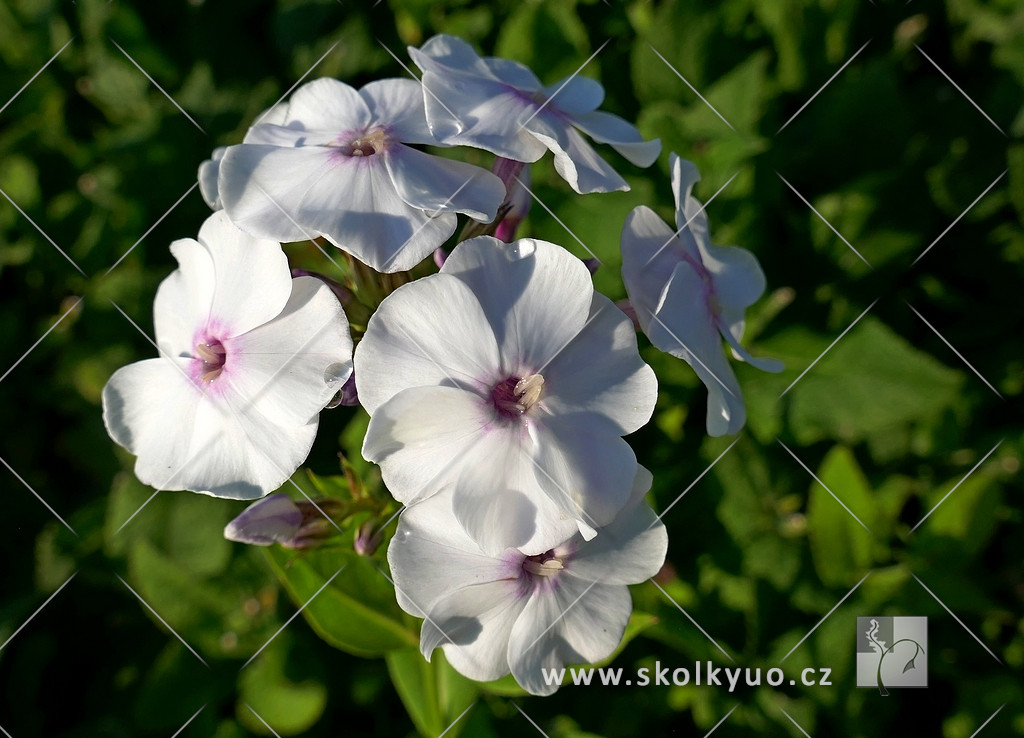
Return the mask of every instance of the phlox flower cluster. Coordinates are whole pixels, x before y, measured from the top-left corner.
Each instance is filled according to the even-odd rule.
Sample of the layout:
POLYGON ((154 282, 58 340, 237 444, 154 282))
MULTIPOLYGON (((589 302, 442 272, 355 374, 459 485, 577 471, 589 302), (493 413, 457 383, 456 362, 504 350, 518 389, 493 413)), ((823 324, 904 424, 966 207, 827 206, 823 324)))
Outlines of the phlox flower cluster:
MULTIPOLYGON (((377 507, 382 527, 388 505, 404 505, 386 552, 399 606, 423 621, 420 647, 426 659, 440 647, 453 667, 473 679, 489 681, 510 673, 530 693, 550 694, 541 669, 606 659, 621 641, 632 607, 628 585, 641 583, 661 570, 668 549, 665 527, 644 500, 653 480, 625 439, 651 419, 659 393, 654 371, 640 358, 635 321, 593 286, 591 267, 556 243, 514 236, 531 202, 529 165, 551 151, 556 172, 579 194, 628 189, 628 184, 584 137, 609 146, 638 167, 652 165, 662 148, 620 117, 598 110, 604 93, 597 81, 576 76, 544 86, 530 69, 509 60, 481 57, 459 38, 440 35, 409 51, 423 79, 383 79, 356 89, 336 79, 314 79, 256 120, 239 143, 220 148, 198 170, 201 192, 214 212, 192 238, 170 245, 179 267, 160 284, 154 306, 156 357, 123 367, 111 377, 103 393, 104 422, 112 439, 134 455, 137 478, 161 490, 189 490, 224 498, 258 499, 224 530, 230 540, 300 549, 331 544, 347 506, 333 498, 298 500, 281 491, 310 452, 322 410, 356 402, 370 415, 361 454, 377 464, 390 497, 377 507), (343 251, 344 273, 320 274, 290 267, 282 244, 306 240, 343 251), (492 172, 433 152, 460 145, 496 154, 492 172), (463 235, 451 243, 462 214, 463 235)), ((769 360, 754 360, 741 346, 744 310, 764 292, 765 278, 749 251, 712 246, 702 208, 691 194, 697 168, 673 154, 670 162, 679 229, 673 232, 646 206, 631 212, 622 234, 623 277, 636 321, 654 346, 688 362, 708 387, 708 433, 737 433, 745 421, 740 390, 723 352, 722 338, 738 357, 772 371, 769 360)), ((385 532, 370 524, 355 535, 357 552, 370 555, 385 532)))

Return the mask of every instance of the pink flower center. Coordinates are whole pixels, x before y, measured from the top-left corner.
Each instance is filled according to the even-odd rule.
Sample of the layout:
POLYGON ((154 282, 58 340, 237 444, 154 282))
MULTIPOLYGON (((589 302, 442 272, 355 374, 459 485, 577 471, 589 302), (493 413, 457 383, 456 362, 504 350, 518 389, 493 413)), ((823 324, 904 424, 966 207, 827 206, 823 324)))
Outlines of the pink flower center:
POLYGON ((559 556, 553 549, 547 551, 542 554, 527 557, 523 562, 522 567, 523 571, 534 577, 552 577, 556 575, 564 569, 564 556, 559 556))
POLYGON ((389 144, 390 140, 384 128, 375 128, 364 132, 356 138, 348 140, 344 139, 333 144, 340 155, 351 157, 361 157, 372 156, 385 150, 389 144))
POLYGON ((491 401, 500 416, 508 418, 517 418, 525 414, 538 403, 543 392, 544 378, 538 373, 521 378, 512 376, 501 381, 492 388, 491 395, 491 401))
POLYGON ((195 357, 203 363, 200 372, 200 381, 206 383, 212 382, 218 378, 225 367, 227 356, 227 352, 222 342, 216 339, 211 339, 207 342, 196 343, 195 352, 195 357))

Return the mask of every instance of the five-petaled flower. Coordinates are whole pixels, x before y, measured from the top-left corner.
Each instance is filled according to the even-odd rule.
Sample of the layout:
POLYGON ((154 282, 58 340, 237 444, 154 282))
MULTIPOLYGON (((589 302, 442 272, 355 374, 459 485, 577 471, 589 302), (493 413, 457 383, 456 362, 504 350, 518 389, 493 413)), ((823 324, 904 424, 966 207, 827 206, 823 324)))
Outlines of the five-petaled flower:
POLYGON ((453 485, 454 515, 471 536, 489 551, 500 551, 511 546, 546 550, 580 532, 587 538, 611 521, 627 501, 637 465, 633 451, 621 437, 640 428, 652 415, 657 393, 655 373, 639 357, 633 325, 606 297, 595 292, 587 267, 565 249, 547 242, 525 238, 508 245, 486 235, 457 245, 439 273, 405 285, 386 298, 371 319, 355 354, 355 374, 360 402, 371 415, 362 455, 380 464, 385 483, 396 499, 409 505, 453 485))
POLYGON ((318 415, 350 376, 352 347, 347 321, 340 303, 327 285, 313 277, 292 278, 280 243, 253 238, 234 227, 222 211, 206 220, 196 240, 182 238, 170 246, 180 267, 160 284, 154 306, 154 321, 160 358, 141 361, 119 369, 103 388, 103 420, 111 438, 137 456, 134 472, 141 481, 163 490, 192 490, 220 497, 256 499, 279 487, 307 457, 317 431, 318 415))
POLYGON ((597 110, 604 98, 604 88, 596 81, 576 74, 545 88, 530 69, 516 62, 493 57, 481 58, 469 44, 452 36, 438 34, 418 49, 410 47, 409 54, 423 72, 422 80, 429 128, 439 141, 453 145, 466 145, 489 150, 499 156, 525 162, 535 162, 549 149, 554 155, 555 170, 579 193, 604 192, 629 189, 628 183, 593 150, 579 131, 596 141, 608 144, 637 166, 650 166, 661 152, 660 140, 645 141, 636 128, 618 116, 597 110))
POLYGON ((408 271, 454 233, 459 212, 484 223, 493 220, 506 192, 496 176, 476 166, 424 153, 407 144, 439 144, 427 128, 421 84, 412 80, 389 79, 372 82, 357 90, 335 79, 323 78, 302 85, 291 97, 282 124, 260 123, 250 130, 244 143, 228 147, 217 165, 217 186, 204 188, 215 193, 234 224, 257 237, 289 242, 321 236, 380 272, 408 271))
POLYGON ((673 232, 648 206, 638 206, 628 216, 621 238, 623 279, 639 324, 654 346, 688 362, 708 389, 707 432, 713 436, 737 433, 745 423, 745 410, 739 384, 722 350, 723 336, 735 356, 760 369, 774 373, 784 368, 778 360, 752 357, 739 343, 744 331, 744 310, 762 296, 766 285, 764 275, 753 253, 738 247, 722 247, 711 244, 707 219, 699 201, 690 194, 699 177, 696 166, 673 153, 670 160, 676 207, 677 230, 673 232))
POLYGON ((387 553, 400 606, 408 613, 424 618, 419 645, 426 659, 439 646, 455 669, 474 680, 491 681, 511 672, 519 684, 534 695, 552 694, 559 686, 545 678, 544 672, 570 664, 593 663, 607 657, 620 641, 633 607, 627 585, 642 582, 659 572, 667 551, 666 529, 642 499, 652 480, 649 471, 638 466, 629 501, 614 521, 588 542, 579 533, 546 549, 509 548, 496 554, 486 551, 452 523, 453 496, 450 489, 404 510, 387 553))

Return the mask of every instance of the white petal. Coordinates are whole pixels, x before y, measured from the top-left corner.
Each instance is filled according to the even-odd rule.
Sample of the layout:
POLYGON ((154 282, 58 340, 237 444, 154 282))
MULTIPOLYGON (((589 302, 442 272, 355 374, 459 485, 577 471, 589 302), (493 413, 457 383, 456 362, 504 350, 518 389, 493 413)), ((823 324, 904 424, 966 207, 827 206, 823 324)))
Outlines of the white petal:
POLYGON ((361 88, 359 93, 370 108, 373 123, 387 126, 392 134, 401 142, 417 144, 437 144, 427 125, 422 85, 416 80, 396 78, 373 81, 361 88))
POLYGON ((737 247, 723 247, 706 244, 700 244, 704 266, 711 273, 716 294, 720 303, 738 309, 745 308, 758 300, 766 288, 765 277, 755 256, 745 249, 737 247))
POLYGON ((733 354, 736 358, 745 362, 763 371, 774 373, 781 372, 785 367, 784 363, 779 360, 767 357, 754 357, 744 348, 740 344, 733 334, 728 330, 723 330, 722 334, 732 349, 733 354))
POLYGON ((682 245, 674 235, 672 229, 661 220, 654 211, 646 206, 637 206, 627 217, 621 237, 622 271, 624 284, 641 326, 647 335, 652 313, 656 310, 664 288, 681 258, 682 245))
POLYGON ((220 191, 225 208, 235 223, 253 234, 282 241, 301 240, 321 235, 378 271, 400 271, 410 269, 434 250, 455 230, 455 214, 443 214, 433 217, 402 202, 394 187, 383 156, 347 157, 328 147, 283 148, 251 145, 243 145, 230 148, 221 164, 220 191))
POLYGON ((291 95, 285 125, 298 121, 306 130, 336 131, 340 132, 363 129, 371 123, 372 119, 369 107, 366 102, 355 89, 344 83, 332 78, 321 78, 302 85, 291 95))
POLYGON ((706 245, 710 243, 709 228, 706 213, 700 202, 692 194, 693 187, 701 179, 695 164, 672 153, 670 157, 671 180, 676 206, 676 216, 677 228, 680 232, 679 236, 693 256, 697 256, 696 248, 700 244, 706 245))
POLYGON ((417 49, 413 47, 408 48, 410 53, 418 65, 421 60, 427 63, 428 67, 420 66, 423 71, 441 66, 468 73, 472 72, 483 75, 489 74, 489 70, 484 61, 477 53, 470 44, 457 37, 445 34, 439 34, 434 36, 417 49))
MULTIPOLYGON (((346 160, 343 166, 330 170, 303 205, 303 218, 333 243, 377 271, 392 272, 409 270, 432 253, 454 232, 457 220, 453 213, 430 214, 407 204, 400 198, 387 168, 387 156, 378 155, 360 160, 346 160)), ((404 148, 400 143, 394 148, 404 148)))
POLYGON ((733 308, 723 305, 719 320, 720 330, 732 349, 733 357, 749 364, 763 371, 778 373, 785 368, 784 362, 779 360, 765 357, 754 357, 745 349, 739 343, 743 336, 745 327, 744 310, 740 308, 733 308))
POLYGON ((389 148, 383 155, 396 190, 403 201, 412 207, 431 212, 456 212, 463 213, 478 221, 487 222, 493 221, 505 196, 505 186, 497 176, 479 167, 453 160, 427 154, 405 146, 389 148))
POLYGON ((572 537, 578 529, 575 519, 563 513, 555 499, 551 481, 541 473, 531 457, 533 443, 520 428, 499 427, 481 436, 471 452, 461 459, 456 474, 452 505, 456 517, 467 532, 485 552, 495 555, 510 547, 533 553, 542 553, 572 537))
POLYGON ((485 57, 484 62, 490 74, 499 80, 518 89, 528 96, 542 89, 541 83, 534 73, 526 66, 518 62, 498 57, 485 57))
POLYGON ((222 210, 207 218, 200 229, 198 240, 208 251, 212 260, 215 284, 209 319, 225 327, 226 335, 237 336, 269 321, 281 312, 291 294, 291 278, 287 260, 279 242, 256 238, 237 228, 222 210))
POLYGON ((577 193, 608 192, 618 190, 627 191, 630 185, 609 165, 598 154, 566 120, 557 116, 551 111, 544 110, 527 121, 525 116, 522 122, 526 130, 552 151, 556 170, 577 193))
POLYGON ((228 381, 270 421, 282 425, 305 425, 323 409, 350 376, 352 369, 352 343, 345 314, 338 300, 328 286, 318 279, 304 276, 292 279, 292 294, 282 312, 271 321, 227 343, 227 359, 221 377, 228 381))
POLYGON ((628 443, 620 437, 591 431, 594 426, 600 427, 600 420, 596 420, 592 412, 546 417, 537 423, 535 456, 538 468, 538 481, 565 515, 582 522, 581 530, 586 538, 591 537, 593 529, 608 525, 628 501, 637 467, 636 457, 628 443))
POLYGON ((516 596, 519 585, 516 581, 505 580, 475 585, 461 590, 438 602, 428 613, 421 630, 421 651, 427 659, 435 647, 441 646, 449 663, 464 676, 479 681, 490 681, 506 675, 510 672, 507 654, 510 635, 516 621, 526 604, 526 598, 516 596))
POLYGON ((620 642, 632 609, 628 588, 624 586, 587 583, 570 577, 558 576, 550 590, 543 588, 535 592, 513 627, 509 643, 508 658, 512 673, 523 688, 535 695, 549 695, 557 690, 558 684, 548 685, 541 670, 561 667, 567 664, 593 663, 607 657, 620 642))
POLYGON ((636 127, 619 117, 602 111, 595 111, 574 115, 572 119, 573 124, 596 141, 610 145, 618 152, 634 164, 641 167, 647 167, 654 163, 661 151, 660 139, 645 141, 636 127))
POLYGON ((574 116, 596 110, 604 100, 604 89, 598 81, 577 74, 553 84, 543 88, 544 95, 550 99, 550 104, 559 110, 574 116))
POLYGON ((599 582, 603 584, 634 584, 642 582, 656 574, 664 564, 668 541, 665 526, 642 498, 651 486, 651 473, 639 466, 629 502, 612 524, 601 529, 593 540, 583 543, 566 563, 565 574, 590 582, 599 582))
POLYGON ((237 226, 258 237, 288 242, 315 238, 319 234, 306 223, 301 222, 303 200, 336 162, 330 154, 331 150, 319 147, 282 148, 277 146, 244 144, 230 147, 221 161, 219 183, 220 196, 226 211, 237 226))
MULTIPOLYGON (((511 85, 500 80, 466 43, 450 37, 436 37, 419 49, 409 47, 410 56, 423 71, 424 101, 429 128, 438 141, 451 145, 467 145, 488 150, 500 156, 521 161, 535 161, 543 155, 545 147, 522 129, 518 122, 524 112, 537 108, 534 103, 511 85)), ((501 73, 511 73, 511 66, 499 65, 501 73)))
POLYGON ((478 298, 497 337, 505 370, 524 376, 542 370, 582 329, 589 315, 594 292, 590 274, 583 262, 561 247, 548 242, 524 238, 507 245, 491 237, 478 237, 458 244, 445 263, 441 273, 454 275, 469 286, 478 298))
POLYGON ((316 421, 297 427, 275 426, 253 408, 244 409, 248 403, 234 392, 228 382, 202 389, 189 377, 189 359, 154 359, 130 365, 117 371, 103 390, 104 420, 111 438, 137 456, 135 471, 140 481, 162 490, 192 490, 215 496, 239 499, 256 499, 279 487, 305 459, 316 432, 316 421))
POLYGON ((250 127, 243 141, 244 144, 267 145, 289 148, 308 146, 324 146, 336 143, 339 138, 339 132, 335 130, 311 130, 304 127, 301 123, 294 121, 289 126, 269 123, 263 123, 250 127))
POLYGON ((308 455, 316 434, 318 416, 303 425, 277 425, 260 413, 249 397, 241 394, 225 381, 220 396, 215 392, 207 392, 207 399, 198 406, 194 434, 190 450, 191 460, 188 475, 182 477, 184 488, 215 496, 239 499, 255 499, 277 489, 291 476, 308 455))
POLYGON ((652 343, 661 350, 683 359, 688 362, 708 389, 707 432, 713 436, 738 433, 745 422, 745 410, 739 385, 722 349, 721 338, 716 322, 708 310, 707 286, 692 267, 685 262, 679 264, 665 288, 662 299, 646 331, 652 343))
POLYGON ((161 489, 186 489, 182 478, 188 461, 194 423, 198 406, 204 399, 203 394, 188 376, 189 359, 172 360, 160 358, 133 363, 117 370, 104 387, 102 397, 104 425, 113 440, 136 456, 135 473, 142 482, 161 489))
POLYGON ((219 173, 219 164, 226 151, 226 147, 217 147, 212 151, 211 158, 201 163, 198 172, 198 179, 200 191, 204 200, 212 210, 218 210, 222 208, 218 192, 217 181, 219 173))
POLYGON ((362 449, 364 458, 380 465, 383 479, 392 495, 400 502, 410 504, 433 494, 457 476, 459 471, 494 422, 494 411, 485 400, 478 395, 460 388, 432 386, 428 387, 413 387, 400 392, 373 411, 362 449))
POLYGON ((447 145, 462 145, 485 149, 501 157, 526 162, 535 162, 544 155, 546 147, 518 123, 526 111, 532 111, 537 107, 500 83, 484 79, 449 77, 433 73, 425 73, 423 79, 428 123, 431 131, 437 139, 447 145))
POLYGON ((266 109, 254 118, 253 126, 249 130, 242 142, 247 142, 248 137, 253 128, 261 124, 282 125, 286 124, 289 105, 287 101, 280 101, 266 109))
MULTIPOLYGON (((517 573, 510 563, 514 559, 504 555, 487 556, 454 519, 450 490, 446 490, 429 499, 405 508, 400 516, 396 533, 389 545, 387 556, 396 587, 398 602, 405 611, 420 617, 431 610, 438 601, 467 587, 501 580, 517 573)), ((521 560, 523 555, 513 552, 521 560)))
POLYGON ((419 279, 398 289, 383 301, 369 321, 366 332, 355 352, 356 381, 360 402, 371 415, 387 400, 405 388, 444 385, 476 389, 481 396, 489 390, 491 380, 497 381, 498 351, 493 332, 475 295, 460 280, 448 275, 436 275, 419 279))
POLYGON ((588 321, 582 331, 548 364, 543 373, 545 380, 542 404, 551 414, 559 416, 570 413, 587 413, 592 417, 587 426, 591 432, 606 432, 611 435, 625 435, 638 429, 650 420, 657 398, 657 379, 652 369, 641 359, 637 348, 636 333, 631 320, 606 297, 595 292, 588 321))
POLYGON ((197 241, 190 239, 181 239, 171 243, 170 250, 180 266, 164 279, 158 288, 154 303, 154 322, 156 338, 161 351, 168 357, 191 357, 197 332, 208 321, 214 297, 215 282, 213 261, 208 250, 197 241))

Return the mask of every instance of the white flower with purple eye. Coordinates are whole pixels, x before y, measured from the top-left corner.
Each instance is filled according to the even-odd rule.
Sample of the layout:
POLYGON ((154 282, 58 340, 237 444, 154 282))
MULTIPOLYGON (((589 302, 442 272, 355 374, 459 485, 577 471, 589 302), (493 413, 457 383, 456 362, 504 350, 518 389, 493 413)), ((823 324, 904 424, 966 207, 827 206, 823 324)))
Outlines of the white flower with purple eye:
POLYGON ((579 131, 598 142, 608 144, 635 165, 645 167, 653 163, 661 151, 660 140, 645 141, 635 127, 617 116, 598 110, 605 93, 598 81, 575 75, 545 88, 530 69, 516 62, 493 57, 481 58, 469 44, 452 36, 438 34, 418 49, 410 47, 408 52, 421 70, 428 122, 432 133, 443 143, 483 148, 503 157, 526 162, 536 162, 548 149, 554 154, 556 171, 579 193, 604 192, 629 189, 628 183, 595 152, 579 131))
POLYGON ((745 423, 745 409, 738 381, 722 349, 723 336, 735 357, 768 372, 780 372, 784 366, 778 360, 752 357, 739 343, 744 331, 744 310, 762 296, 767 282, 755 256, 744 248, 715 246, 711 243, 707 218, 699 201, 690 194, 700 176, 694 164, 673 154, 670 161, 678 230, 674 232, 649 207, 636 207, 627 218, 621 238, 624 282, 639 324, 654 346, 689 363, 708 389, 707 432, 713 436, 737 433, 745 423))
POLYGON ((459 212, 484 223, 493 220, 505 194, 501 181, 479 167, 421 152, 406 144, 438 144, 426 126, 421 85, 413 80, 391 79, 372 82, 358 90, 334 79, 325 78, 306 83, 292 95, 282 124, 261 123, 251 128, 244 143, 227 148, 217 167, 217 195, 234 224, 256 237, 286 242, 321 236, 380 272, 408 271, 454 233, 459 212))
POLYGON ((160 284, 154 304, 155 332, 161 356, 122 367, 110 379, 102 392, 104 424, 113 440, 137 456, 134 472, 141 481, 162 490, 193 490, 220 497, 253 499, 278 488, 307 457, 316 433, 319 415, 351 373, 352 343, 342 306, 326 284, 312 277, 292 278, 280 243, 253 238, 234 227, 223 212, 217 212, 203 224, 197 240, 181 239, 170 245, 180 267, 160 284))
POLYGON ((385 299, 371 319, 355 354, 355 375, 360 402, 371 415, 362 455, 380 465, 385 483, 397 500, 409 505, 452 485, 456 518, 476 541, 492 553, 512 546, 545 550, 581 531, 587 537, 610 522, 627 501, 637 465, 633 451, 621 437, 640 428, 652 415, 657 393, 655 373, 639 357, 633 325, 607 298, 595 292, 585 264, 556 244, 529 239, 506 244, 485 235, 457 245, 439 273, 404 285, 385 299))
POLYGON ((427 659, 439 646, 452 666, 466 676, 479 681, 492 681, 511 672, 522 687, 533 694, 546 695, 556 691, 558 684, 549 684, 542 672, 572 664, 593 663, 608 657, 620 641, 633 606, 627 585, 641 583, 661 570, 667 550, 666 529, 642 499, 652 480, 649 471, 638 466, 630 500, 618 517, 589 542, 578 534, 546 550, 510 548, 495 555, 481 548, 454 523, 450 490, 405 509, 387 553, 399 604, 407 613, 424 618, 419 648, 427 659))

